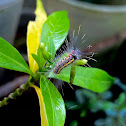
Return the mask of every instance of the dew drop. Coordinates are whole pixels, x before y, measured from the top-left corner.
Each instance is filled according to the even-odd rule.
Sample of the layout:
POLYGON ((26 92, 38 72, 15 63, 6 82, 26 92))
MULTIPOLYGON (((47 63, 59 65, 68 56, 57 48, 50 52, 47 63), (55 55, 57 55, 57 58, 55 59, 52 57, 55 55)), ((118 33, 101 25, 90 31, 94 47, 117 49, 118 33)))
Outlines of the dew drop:
POLYGON ((59 107, 56 107, 56 110, 59 110, 59 107))

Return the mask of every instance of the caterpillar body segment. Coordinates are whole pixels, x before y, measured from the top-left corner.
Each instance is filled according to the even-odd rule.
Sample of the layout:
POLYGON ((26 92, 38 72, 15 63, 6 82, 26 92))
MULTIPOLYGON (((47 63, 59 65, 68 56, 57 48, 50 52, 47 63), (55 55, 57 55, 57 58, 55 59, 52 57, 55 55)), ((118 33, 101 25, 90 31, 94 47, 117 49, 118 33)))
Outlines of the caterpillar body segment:
POLYGON ((68 58, 64 58, 66 59, 60 61, 56 66, 53 71, 55 74, 59 74, 63 68, 64 68, 71 64, 77 59, 77 55, 75 51, 71 51, 70 56, 69 54, 68 58))

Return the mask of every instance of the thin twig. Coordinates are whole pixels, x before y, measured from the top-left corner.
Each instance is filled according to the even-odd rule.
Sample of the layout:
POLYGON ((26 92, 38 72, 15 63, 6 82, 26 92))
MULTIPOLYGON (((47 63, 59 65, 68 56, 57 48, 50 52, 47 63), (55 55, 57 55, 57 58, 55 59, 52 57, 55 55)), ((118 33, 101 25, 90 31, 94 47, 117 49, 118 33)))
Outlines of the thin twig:
POLYGON ((21 87, 18 88, 13 92, 8 95, 8 97, 6 97, 1 101, 0 102, 0 107, 1 107, 8 104, 11 99, 16 99, 17 96, 19 96, 30 87, 30 85, 34 83, 34 82, 40 78, 39 74, 36 74, 35 78, 31 77, 30 77, 26 83, 19 86, 21 87))

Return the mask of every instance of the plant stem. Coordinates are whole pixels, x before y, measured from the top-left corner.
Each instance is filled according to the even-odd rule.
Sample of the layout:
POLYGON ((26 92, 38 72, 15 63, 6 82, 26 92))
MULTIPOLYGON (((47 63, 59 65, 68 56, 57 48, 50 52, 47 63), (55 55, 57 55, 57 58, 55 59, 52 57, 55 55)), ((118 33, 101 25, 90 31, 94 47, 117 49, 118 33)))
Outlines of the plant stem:
POLYGON ((115 84, 119 86, 125 93, 126 91, 126 85, 121 82, 119 78, 116 77, 115 80, 115 84))
POLYGON ((17 96, 19 96, 30 87, 30 83, 26 82, 28 83, 23 84, 12 93, 9 94, 7 98, 6 96, 1 102, 0 100, 0 107, 1 107, 8 104, 11 99, 16 99, 17 96))
POLYGON ((33 85, 36 80, 39 80, 40 76, 39 74, 36 74, 33 79, 33 77, 30 77, 28 81, 26 82, 28 83, 23 84, 13 92, 8 95, 8 97, 6 97, 1 101, 0 102, 0 107, 1 107, 8 104, 11 99, 16 99, 17 96, 19 96, 31 86, 32 83, 33 85))

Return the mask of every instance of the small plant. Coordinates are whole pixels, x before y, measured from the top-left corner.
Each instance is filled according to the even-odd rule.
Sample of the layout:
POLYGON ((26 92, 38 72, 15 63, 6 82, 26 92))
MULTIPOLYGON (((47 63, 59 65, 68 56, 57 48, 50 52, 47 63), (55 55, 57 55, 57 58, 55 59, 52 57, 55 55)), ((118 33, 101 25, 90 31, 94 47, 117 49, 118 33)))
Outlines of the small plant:
POLYGON ((56 52, 64 42, 64 41, 68 34, 69 26, 69 19, 66 11, 58 11, 53 13, 47 17, 46 13, 41 2, 41 0, 37 0, 37 7, 35 11, 36 17, 36 21, 30 21, 28 25, 27 38, 27 46, 29 62, 29 67, 20 54, 17 50, 6 41, 0 37, 0 67, 8 69, 22 72, 26 73, 30 75, 28 82, 26 84, 22 84, 20 88, 19 88, 1 101, 0 104, 1 107, 9 102, 10 99, 13 99, 22 94, 26 90, 30 87, 32 87, 36 90, 39 100, 40 107, 41 123, 42 126, 63 126, 65 122, 66 111, 65 110, 65 105, 61 95, 53 84, 48 78, 53 78, 61 80, 99 93, 104 91, 108 89, 114 82, 114 78, 109 75, 104 71, 96 68, 87 68, 77 65, 85 65, 88 61, 85 59, 77 59, 73 62, 72 62, 67 65, 59 72, 54 72, 54 68, 56 67, 57 61, 54 61, 54 59, 56 52), (35 86, 34 83, 40 79, 40 87, 35 86))
MULTIPOLYGON (((95 121, 94 124, 96 126, 110 126, 108 125, 114 126, 116 125, 121 126, 125 126, 126 122, 126 93, 124 92, 120 93, 118 97, 113 102, 113 96, 114 96, 112 92, 108 91, 106 91, 102 93, 98 94, 85 89, 79 89, 75 91, 75 97, 76 101, 71 101, 73 100, 67 101, 69 100, 65 101, 66 107, 68 110, 72 112, 74 110, 75 112, 75 110, 79 112, 77 117, 80 117, 80 119, 87 118, 93 114, 93 113, 98 114, 99 111, 103 112, 105 116, 101 117, 96 120, 94 120, 95 121), (90 115, 88 114, 90 111, 90 115)), ((84 124, 87 122, 81 122, 77 120, 73 120, 71 123, 71 126, 74 123, 84 124)), ((93 125, 93 121, 92 122, 93 125)))

